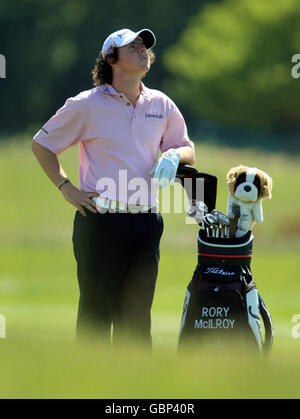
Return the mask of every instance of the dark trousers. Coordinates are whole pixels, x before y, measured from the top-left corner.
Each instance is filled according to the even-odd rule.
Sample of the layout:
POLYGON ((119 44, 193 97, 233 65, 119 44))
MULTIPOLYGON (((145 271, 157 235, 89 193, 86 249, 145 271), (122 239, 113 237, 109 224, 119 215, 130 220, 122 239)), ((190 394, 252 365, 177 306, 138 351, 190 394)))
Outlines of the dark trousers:
POLYGON ((80 294, 77 322, 77 338, 81 340, 89 336, 99 337, 102 342, 110 342, 111 334, 111 327, 113 324, 113 342, 138 340, 151 346, 151 318, 150 314, 158 271, 160 252, 159 246, 163 228, 163 220, 160 213, 142 213, 136 214, 116 213, 94 214, 86 210, 87 217, 83 217, 77 210, 74 222, 73 240, 74 252, 77 263, 77 271, 80 294))

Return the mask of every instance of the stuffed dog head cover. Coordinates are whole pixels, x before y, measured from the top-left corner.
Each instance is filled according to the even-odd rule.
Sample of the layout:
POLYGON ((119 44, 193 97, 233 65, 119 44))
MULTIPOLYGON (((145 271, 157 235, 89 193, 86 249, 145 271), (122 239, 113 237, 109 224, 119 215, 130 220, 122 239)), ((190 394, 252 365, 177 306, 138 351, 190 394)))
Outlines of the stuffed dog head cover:
POLYGON ((242 236, 253 227, 254 222, 263 223, 263 214, 261 202, 263 198, 271 198, 273 182, 270 176, 260 169, 240 165, 240 166, 230 169, 227 175, 228 186, 230 194, 228 201, 228 216, 232 219, 239 217, 238 223, 236 227, 235 236, 240 237, 242 236))
POLYGON ((269 175, 268 175, 260 169, 247 167, 247 166, 240 165, 240 166, 231 169, 227 174, 228 186, 230 194, 237 199, 244 202, 255 202, 261 199, 266 198, 271 198, 272 194, 272 180, 269 175))

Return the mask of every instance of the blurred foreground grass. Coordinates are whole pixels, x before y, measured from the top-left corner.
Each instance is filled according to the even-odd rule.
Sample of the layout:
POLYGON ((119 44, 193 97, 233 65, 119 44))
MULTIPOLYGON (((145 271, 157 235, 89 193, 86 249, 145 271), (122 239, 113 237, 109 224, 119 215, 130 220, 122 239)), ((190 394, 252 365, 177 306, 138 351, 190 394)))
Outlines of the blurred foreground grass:
MULTIPOLYGON (((185 214, 164 214, 165 229, 161 245, 161 261, 156 293, 152 313, 153 356, 149 356, 136 348, 124 348, 117 352, 92 345, 84 348, 74 345, 74 333, 78 295, 75 264, 72 252, 71 240, 74 209, 66 203, 41 171, 30 152, 30 140, 22 142, 1 143, 0 148, 0 174, 2 181, 2 202, 0 213, 0 311, 7 319, 7 340, 0 340, 0 398, 37 397, 162 398, 241 397, 299 397, 300 366, 299 359, 300 339, 293 339, 291 317, 300 311, 299 258, 300 242, 299 238, 300 226, 298 219, 300 204, 294 197, 300 185, 299 158, 276 153, 265 153, 248 150, 241 151, 204 144, 197 144, 197 169, 218 175, 219 181, 217 208, 225 212, 227 196, 226 174, 230 167, 241 163, 262 168, 274 178, 273 200, 264 202, 265 223, 254 229, 255 238, 252 271, 258 287, 273 317, 275 329, 274 349, 270 360, 266 364, 253 359, 252 355, 234 348, 231 355, 193 352, 180 357, 175 352, 185 290, 197 263, 197 226, 185 224, 185 214)), ((78 159, 76 148, 61 155, 62 163, 71 179, 77 179, 76 167, 78 159)))
POLYGON ((231 355, 223 355, 206 352, 197 353, 193 352, 179 356, 165 348, 156 349, 151 357, 136 348, 124 348, 116 352, 90 345, 84 348, 54 340, 36 343, 27 339, 3 345, 1 359, 1 397, 32 398, 116 398, 120 399, 141 398, 237 398, 299 398, 299 370, 298 353, 296 349, 275 353, 270 362, 261 362, 244 352, 240 353, 237 348, 233 348, 231 355))

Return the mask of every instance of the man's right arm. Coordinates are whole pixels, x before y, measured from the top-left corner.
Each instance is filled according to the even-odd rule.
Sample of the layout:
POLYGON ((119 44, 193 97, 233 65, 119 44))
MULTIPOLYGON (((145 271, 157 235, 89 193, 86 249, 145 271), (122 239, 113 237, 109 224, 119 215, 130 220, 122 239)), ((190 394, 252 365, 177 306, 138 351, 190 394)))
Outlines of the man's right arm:
MULTIPOLYGON (((68 178, 65 172, 60 164, 56 154, 45 147, 41 145, 37 142, 33 141, 31 146, 32 150, 40 165, 50 180, 54 183, 56 187, 64 182, 68 178)), ((77 188, 69 181, 62 186, 60 190, 65 199, 70 203, 75 206, 82 215, 87 216, 83 208, 84 207, 94 213, 97 213, 96 206, 95 202, 90 198, 99 196, 96 193, 81 191, 77 188)))

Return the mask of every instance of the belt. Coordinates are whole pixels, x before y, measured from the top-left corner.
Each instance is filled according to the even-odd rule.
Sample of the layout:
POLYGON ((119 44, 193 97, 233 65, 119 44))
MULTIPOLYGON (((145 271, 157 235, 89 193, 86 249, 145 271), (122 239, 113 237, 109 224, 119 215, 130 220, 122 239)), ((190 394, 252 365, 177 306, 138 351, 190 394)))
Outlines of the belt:
POLYGON ((108 212, 133 213, 149 212, 151 210, 156 213, 156 207, 144 205, 135 205, 117 201, 106 198, 97 197, 92 199, 96 202, 97 209, 99 213, 108 212))

